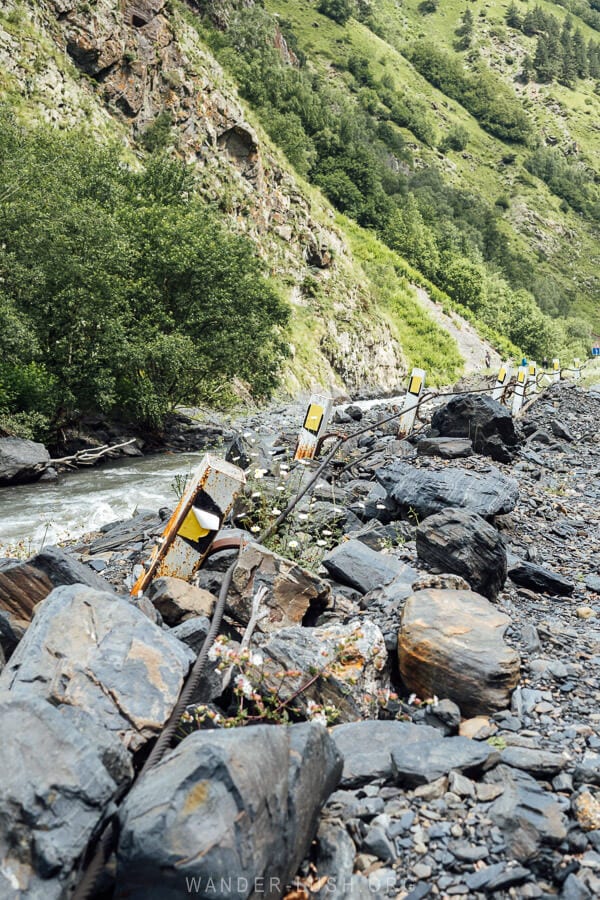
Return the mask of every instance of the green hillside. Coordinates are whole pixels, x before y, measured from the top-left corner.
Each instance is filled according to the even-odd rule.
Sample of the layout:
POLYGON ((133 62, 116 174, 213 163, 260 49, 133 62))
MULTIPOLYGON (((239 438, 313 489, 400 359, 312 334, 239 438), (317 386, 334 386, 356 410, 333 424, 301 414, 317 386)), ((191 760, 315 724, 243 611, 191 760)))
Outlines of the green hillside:
MULTIPOLYGON (((318 184, 337 207, 370 228, 444 290, 538 355, 548 345, 589 339, 589 327, 600 330, 597 227, 600 208, 597 171, 600 99, 593 78, 574 78, 570 87, 556 81, 546 84, 521 79, 523 61, 537 40, 506 24, 508 4, 406 1, 400 6, 385 0, 364 3, 324 0, 318 4, 288 0, 267 0, 266 6, 232 10, 225 30, 209 5, 203 7, 203 34, 260 114, 265 126, 298 169, 318 184), (533 319, 532 332, 543 336, 538 347, 522 331, 523 316, 533 319), (531 308, 531 297, 555 322, 540 319, 531 308), (465 9, 472 20, 468 42, 462 35, 465 9), (277 49, 280 34, 296 58, 277 49)), ((571 28, 593 44, 600 33, 575 16, 571 28)), ((563 7, 545 3, 560 23, 567 17, 563 7)))

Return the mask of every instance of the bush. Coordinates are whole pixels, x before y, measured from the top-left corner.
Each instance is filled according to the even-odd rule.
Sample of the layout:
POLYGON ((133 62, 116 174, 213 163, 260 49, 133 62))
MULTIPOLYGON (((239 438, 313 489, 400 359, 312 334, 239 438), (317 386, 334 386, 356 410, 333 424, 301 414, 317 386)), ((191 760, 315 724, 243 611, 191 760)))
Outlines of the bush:
POLYGON ((463 126, 459 125, 455 125, 450 129, 448 133, 443 139, 440 144, 440 148, 444 153, 448 150, 461 151, 465 150, 469 141, 469 134, 467 129, 463 126))
POLYGON ((341 25, 345 24, 353 14, 354 6, 352 0, 320 0, 317 8, 319 12, 341 25))

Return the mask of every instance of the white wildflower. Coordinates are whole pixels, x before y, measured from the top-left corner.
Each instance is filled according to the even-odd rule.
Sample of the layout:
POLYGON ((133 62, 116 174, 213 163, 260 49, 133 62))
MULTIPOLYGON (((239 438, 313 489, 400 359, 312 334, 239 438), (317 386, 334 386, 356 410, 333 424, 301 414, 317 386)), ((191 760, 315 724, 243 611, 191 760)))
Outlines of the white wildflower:
POLYGON ((262 654, 258 652, 256 652, 251 655, 250 660, 251 665, 257 667, 262 666, 264 662, 264 658, 262 654))
POLYGON ((281 510, 278 508, 276 507, 271 510, 272 514, 277 516, 281 514, 281 510))
POLYGON ((253 533, 257 533, 260 531, 260 527, 256 525, 252 526, 251 525, 250 531, 253 533))
POLYGON ((316 543, 317 546, 322 547, 326 546, 326 543, 328 543, 324 540, 317 540, 316 543))
POLYGON ((253 689, 252 685, 248 679, 243 675, 239 675, 235 680, 235 685, 236 689, 242 693, 246 698, 250 698, 253 693, 253 689))
POLYGON ((296 549, 299 545, 298 541, 294 540, 292 540, 288 542, 288 547, 292 549, 296 549))
POLYGON ((413 705, 416 699, 417 699, 417 695, 414 693, 413 693, 409 696, 408 701, 408 705, 413 705))

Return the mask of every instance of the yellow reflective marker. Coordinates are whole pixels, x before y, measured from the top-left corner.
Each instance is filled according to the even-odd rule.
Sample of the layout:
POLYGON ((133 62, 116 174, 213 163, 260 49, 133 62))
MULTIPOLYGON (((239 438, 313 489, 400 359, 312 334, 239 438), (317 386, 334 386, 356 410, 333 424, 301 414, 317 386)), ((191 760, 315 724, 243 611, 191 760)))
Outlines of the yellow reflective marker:
POLYGON ((324 410, 323 406, 312 402, 309 406, 303 425, 303 428, 315 435, 317 435, 323 419, 324 414, 324 410))
POLYGON ((423 383, 423 379, 418 375, 413 374, 411 377, 408 389, 408 393, 412 395, 417 396, 420 394, 423 383))
POLYGON ((559 383, 561 375, 560 370, 560 360, 557 358, 553 358, 553 370, 552 383, 559 383))
POLYGON ((180 537, 192 541, 197 542, 199 538, 204 537, 209 533, 210 529, 204 528, 201 526, 195 513, 194 507, 192 508, 184 520, 176 534, 180 537))

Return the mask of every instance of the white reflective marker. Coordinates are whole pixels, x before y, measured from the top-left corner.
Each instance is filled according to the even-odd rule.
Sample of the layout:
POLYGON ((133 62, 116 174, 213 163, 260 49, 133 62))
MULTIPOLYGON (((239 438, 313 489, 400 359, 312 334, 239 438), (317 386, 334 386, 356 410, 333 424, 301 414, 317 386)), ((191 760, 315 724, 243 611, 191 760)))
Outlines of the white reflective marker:
POLYGON ((528 380, 529 388, 528 393, 532 395, 538 393, 537 380, 537 363, 534 361, 530 361, 528 367, 528 380))
POLYGON ((409 435, 412 431, 417 410, 417 404, 424 388, 426 375, 425 370, 414 368, 411 373, 407 393, 404 399, 403 412, 400 418, 398 436, 405 437, 409 435))
POLYGON ((528 366, 522 366, 518 367, 515 389, 513 396, 512 409, 512 415, 516 416, 522 407, 528 375, 528 366))
POLYGON ((309 404, 299 435, 294 460, 313 459, 316 451, 318 442, 325 432, 331 416, 333 405, 333 398, 323 395, 312 395, 309 404))
POLYGON ((506 386, 510 381, 512 370, 509 364, 506 363, 500 368, 492 395, 492 399, 499 401, 501 398, 506 386))
POLYGON ((553 383, 558 383, 560 380, 560 361, 558 358, 554 358, 552 362, 553 368, 553 372, 552 377, 553 383))
POLYGON ((165 528, 144 570, 130 592, 135 596, 144 591, 156 577, 172 576, 189 581, 204 560, 238 492, 246 482, 243 470, 217 457, 206 453, 165 528))

